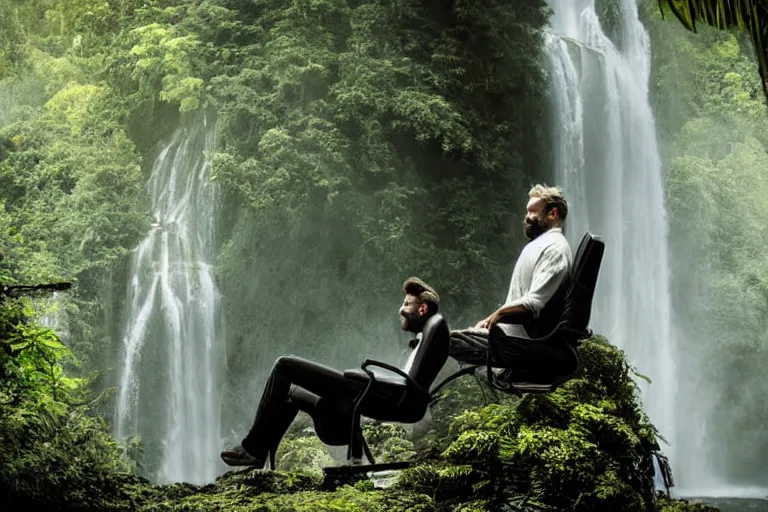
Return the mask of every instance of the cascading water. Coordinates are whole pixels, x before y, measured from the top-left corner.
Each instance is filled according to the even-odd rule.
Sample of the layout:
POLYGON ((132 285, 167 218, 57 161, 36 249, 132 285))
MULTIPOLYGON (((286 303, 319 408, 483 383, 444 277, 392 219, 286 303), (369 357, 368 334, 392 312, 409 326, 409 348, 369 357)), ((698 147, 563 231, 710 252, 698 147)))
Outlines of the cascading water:
POLYGON ((593 329, 624 350, 638 371, 652 379, 652 386, 639 381, 646 413, 671 446, 661 446, 668 456, 678 483, 684 482, 688 474, 680 471, 681 449, 675 405, 677 376, 669 284, 667 228, 662 171, 653 116, 648 97, 650 66, 649 37, 638 18, 636 0, 619 0, 621 11, 617 41, 611 41, 601 27, 593 0, 547 0, 554 11, 546 44, 550 64, 553 102, 556 179, 563 188, 570 205, 567 236, 573 245, 588 230, 602 236, 607 246, 596 293, 592 319, 593 329))
POLYGON ((38 299, 34 302, 37 315, 37 319, 41 326, 45 327, 54 331, 59 338, 66 344, 70 338, 69 323, 68 316, 60 299, 58 292, 53 292, 50 297, 42 299, 38 299))
POLYGON ((155 222, 146 237, 134 251, 128 293, 128 309, 124 339, 115 426, 117 437, 138 435, 151 445, 152 441, 162 450, 161 460, 157 466, 157 480, 164 482, 184 481, 197 484, 210 483, 222 470, 218 455, 220 448, 220 400, 217 383, 224 354, 219 326, 219 295, 212 276, 216 191, 209 179, 211 164, 205 155, 214 148, 215 124, 209 118, 203 118, 191 127, 178 130, 156 158, 148 185, 155 222))

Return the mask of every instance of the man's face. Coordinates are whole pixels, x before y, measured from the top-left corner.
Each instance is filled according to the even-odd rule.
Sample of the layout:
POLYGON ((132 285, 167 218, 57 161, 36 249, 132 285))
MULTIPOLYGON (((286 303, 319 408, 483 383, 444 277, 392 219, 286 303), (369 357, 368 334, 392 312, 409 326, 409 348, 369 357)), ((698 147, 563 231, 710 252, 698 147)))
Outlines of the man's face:
POLYGON ((423 324, 423 319, 427 312, 427 303, 420 303, 418 297, 411 295, 405 295, 403 303, 399 311, 401 318, 401 326, 402 330, 416 333, 421 331, 423 324))
POLYGON ((555 209, 545 214, 545 202, 540 198, 531 198, 528 203, 526 213, 524 220, 524 230, 525 234, 531 241, 551 228, 555 219, 555 209))

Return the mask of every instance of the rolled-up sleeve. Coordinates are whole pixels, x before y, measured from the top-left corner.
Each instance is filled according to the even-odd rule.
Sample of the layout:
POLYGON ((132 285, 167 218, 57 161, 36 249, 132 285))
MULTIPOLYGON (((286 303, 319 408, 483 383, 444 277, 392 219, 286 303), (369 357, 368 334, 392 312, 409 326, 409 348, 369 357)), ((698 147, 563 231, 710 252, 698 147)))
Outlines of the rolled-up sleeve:
POLYGON ((534 267, 530 289, 521 297, 506 304, 508 306, 522 305, 533 314, 534 318, 538 318, 541 311, 547 303, 554 295, 564 280, 569 270, 569 262, 568 257, 565 253, 554 246, 545 248, 534 267))

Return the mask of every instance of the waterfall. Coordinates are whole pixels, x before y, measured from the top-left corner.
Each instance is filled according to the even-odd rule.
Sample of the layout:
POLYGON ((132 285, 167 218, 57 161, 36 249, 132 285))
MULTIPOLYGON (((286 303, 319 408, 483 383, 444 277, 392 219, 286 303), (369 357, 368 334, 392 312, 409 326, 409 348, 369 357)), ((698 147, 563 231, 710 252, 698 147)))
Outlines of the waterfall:
POLYGON ((33 299, 34 308, 36 313, 36 318, 40 325, 55 332, 55 333, 65 345, 70 340, 69 319, 64 304, 59 294, 59 292, 53 291, 49 297, 39 298, 33 299))
POLYGON ((651 386, 640 378, 641 395, 646 413, 670 445, 661 448, 669 457, 677 482, 685 482, 687 473, 679 471, 681 461, 693 455, 681 453, 678 435, 679 421, 675 400, 677 379, 675 337, 671 313, 666 212, 664 200, 663 177, 653 115, 649 102, 650 48, 649 38, 638 17, 635 0, 618 0, 621 10, 617 41, 611 41, 600 26, 593 0, 548 0, 554 12, 551 22, 551 34, 546 34, 546 51, 551 72, 554 132, 555 179, 563 188, 570 205, 569 217, 566 223, 568 239, 574 245, 587 229, 602 236, 607 246, 594 303, 592 328, 624 351, 638 371, 652 380, 651 386))
POLYGON ((214 149, 215 123, 204 116, 190 127, 179 129, 155 159, 148 186, 155 221, 146 237, 135 250, 132 257, 115 425, 117 437, 139 435, 159 458, 156 478, 162 482, 188 482, 198 484, 210 483, 221 471, 222 465, 218 456, 220 449, 220 402, 218 381, 224 354, 219 325, 219 295, 213 279, 211 262, 214 256, 214 239, 216 191, 209 179, 211 164, 206 155, 214 149))

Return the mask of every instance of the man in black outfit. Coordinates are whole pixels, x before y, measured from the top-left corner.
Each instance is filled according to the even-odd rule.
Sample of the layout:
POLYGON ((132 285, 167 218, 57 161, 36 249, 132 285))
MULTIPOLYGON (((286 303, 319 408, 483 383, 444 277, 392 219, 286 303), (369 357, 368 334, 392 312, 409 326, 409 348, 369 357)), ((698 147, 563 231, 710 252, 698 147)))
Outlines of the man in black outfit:
MULTIPOLYGON (((231 466, 250 466, 263 467, 270 453, 274 454, 283 436, 301 409, 312 417, 317 435, 325 443, 331 445, 343 445, 349 442, 354 400, 365 387, 365 383, 344 377, 344 373, 320 364, 294 356, 284 356, 277 359, 265 386, 252 427, 240 446, 221 452, 222 461, 231 466)), ((418 350, 427 342, 416 340, 411 341, 412 354, 404 370, 420 385, 428 389, 447 360, 449 339, 447 326, 439 315, 429 326, 432 349, 418 350)), ((402 329, 416 334, 422 333, 428 321, 438 313, 439 298, 434 289, 417 278, 410 278, 403 284, 404 300, 399 311, 402 329)), ((391 395, 376 396, 375 387, 371 399, 365 401, 374 405, 368 409, 363 403, 361 415, 385 421, 419 420, 423 415, 422 407, 417 407, 409 414, 407 401, 394 403, 391 395)))

